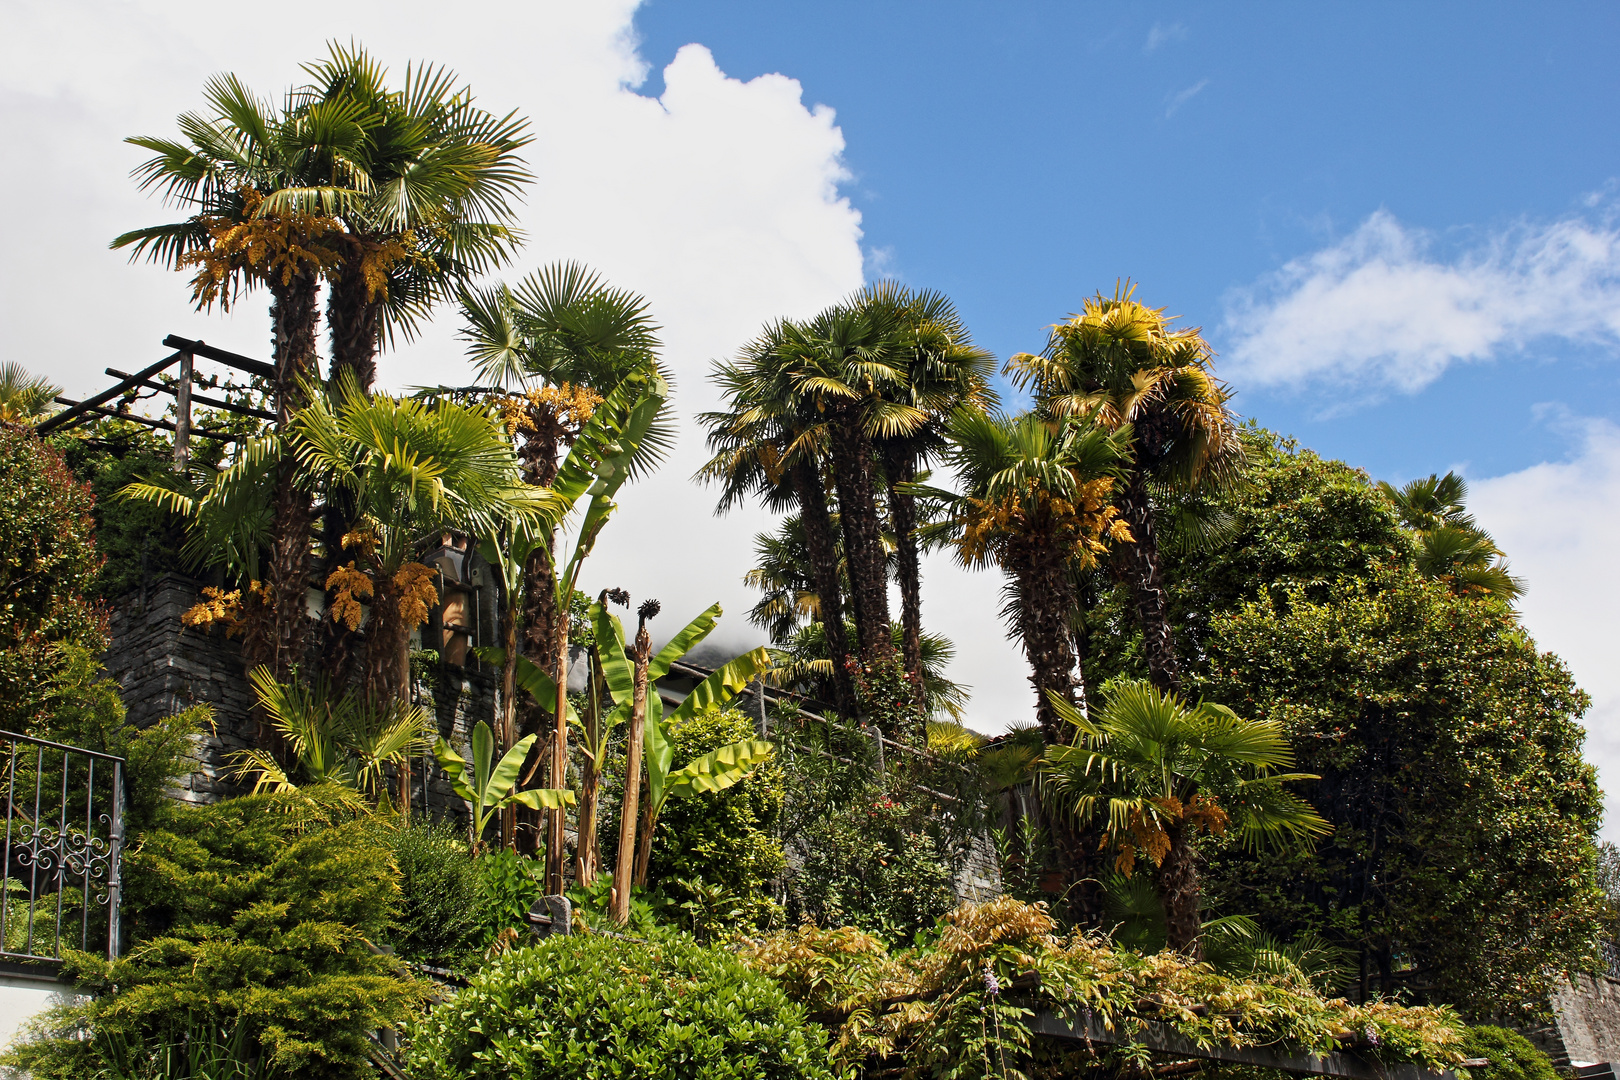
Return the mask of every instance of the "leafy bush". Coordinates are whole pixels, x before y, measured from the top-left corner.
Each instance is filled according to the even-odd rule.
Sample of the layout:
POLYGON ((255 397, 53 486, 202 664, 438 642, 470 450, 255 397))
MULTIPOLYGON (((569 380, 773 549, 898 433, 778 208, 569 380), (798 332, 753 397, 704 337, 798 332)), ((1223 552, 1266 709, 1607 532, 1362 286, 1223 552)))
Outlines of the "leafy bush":
MULTIPOLYGON (((782 768, 773 760, 759 764, 747 779, 724 791, 689 799, 670 799, 661 814, 649 865, 649 880, 678 907, 684 906, 693 930, 702 937, 714 931, 781 925, 781 908, 770 898, 769 885, 782 874, 785 864, 782 844, 773 834, 782 807, 785 778, 782 768)), ((673 769, 726 745, 754 736, 754 722, 743 712, 710 710, 679 725, 673 733, 673 769)))
POLYGON ((401 901, 389 938, 399 955, 416 963, 462 968, 486 941, 488 917, 483 875, 478 862, 468 851, 465 828, 450 822, 419 821, 406 827, 384 829, 382 836, 400 873, 401 901))
POLYGON ((103 1044, 79 1037, 86 1027, 131 1045, 150 1045, 194 1024, 223 1028, 245 1023, 255 1048, 273 1068, 313 1079, 368 1076, 366 1032, 402 1022, 423 998, 423 990, 369 944, 384 936, 400 891, 387 853, 366 827, 325 804, 318 791, 306 791, 250 796, 199 808, 171 806, 161 828, 150 829, 125 861, 128 949, 118 961, 72 953, 65 971, 97 999, 47 1016, 34 1038, 16 1049, 7 1063, 52 1078, 89 1077, 103 1067, 103 1044))
POLYGON ((0 520, 6 524, 0 532, 0 728, 16 731, 36 730, 49 713, 46 698, 50 677, 60 666, 59 648, 75 644, 95 653, 105 648, 105 627, 100 613, 86 597, 102 565, 93 541, 93 497, 88 487, 75 481, 57 453, 32 434, 0 424, 0 520))
POLYGON ((424 1020, 412 1026, 409 1059, 414 1075, 425 1080, 460 1080, 520 1076, 530 1080, 593 1080, 604 1078, 680 1076, 692 1080, 785 1080, 789 1078, 829 1078, 822 1035, 770 980, 747 969, 729 954, 674 937, 647 943, 598 937, 557 937, 493 960, 455 999, 436 1006, 424 1020))
POLYGON ((876 794, 855 801, 808 829, 802 845, 803 861, 790 882, 791 915, 812 919, 823 927, 855 926, 891 941, 907 940, 933 923, 953 905, 952 870, 935 840, 923 827, 916 810, 884 795, 876 794))
MULTIPOLYGON (((1460 1061, 1464 1024, 1446 1007, 1405 1008, 1379 1001, 1362 1007, 1318 996, 1297 982, 1224 977, 1176 952, 1146 956, 1114 948, 1098 936, 1061 936, 1044 907, 1002 898, 986 904, 961 906, 946 918, 935 941, 891 954, 877 938, 852 928, 824 930, 808 926, 772 936, 740 953, 741 961, 776 980, 790 997, 816 1013, 840 1020, 833 1049, 835 1065, 846 1070, 898 1064, 921 1075, 966 1076, 1035 1065, 1049 1065, 1075 1057, 1074 1045, 1039 1040, 1029 1029, 1030 1005, 1074 1014, 1084 1008, 1122 1032, 1138 1031, 1146 1019, 1165 1023, 1203 1045, 1247 1046, 1284 1040, 1320 1054, 1344 1047, 1378 1050, 1388 1060, 1414 1060, 1430 1068, 1449 1067, 1460 1061), (897 998, 909 1002, 903 1009, 885 1006, 897 998)), ((1146 1065, 1148 1049, 1138 1044, 1113 1052, 1118 1064, 1146 1065)))
POLYGON ((1470 1070, 1474 1080, 1557 1080, 1558 1075, 1549 1058, 1520 1034, 1500 1027, 1484 1025, 1470 1028, 1461 1048, 1465 1057, 1488 1059, 1489 1065, 1470 1070))
POLYGON ((483 932, 483 943, 487 944, 508 928, 528 928, 527 914, 544 893, 544 855, 537 859, 519 855, 509 849, 498 848, 480 856, 477 861, 481 897, 480 916, 483 932))

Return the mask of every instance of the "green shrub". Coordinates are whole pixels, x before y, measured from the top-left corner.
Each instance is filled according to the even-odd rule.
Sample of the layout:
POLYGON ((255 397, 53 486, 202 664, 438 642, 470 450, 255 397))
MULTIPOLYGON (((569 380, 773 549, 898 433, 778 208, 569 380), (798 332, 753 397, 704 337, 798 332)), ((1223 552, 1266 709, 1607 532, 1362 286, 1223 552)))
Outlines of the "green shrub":
POLYGON ((1549 1058, 1521 1035, 1504 1028, 1486 1025, 1469 1028, 1461 1050, 1466 1057, 1488 1059, 1489 1065, 1469 1070, 1474 1080, 1557 1080, 1557 1074, 1549 1058))
MULTIPOLYGON (((649 865, 649 881, 677 908, 685 911, 684 919, 700 937, 723 931, 781 925, 781 908, 771 899, 769 885, 783 873, 785 862, 782 845, 774 834, 783 803, 784 770, 773 760, 760 764, 748 778, 725 791, 666 802, 658 824, 649 865)), ((726 745, 754 736, 754 721, 741 711, 700 712, 673 732, 673 769, 726 745)))
POLYGON ((366 1032, 401 1023, 424 997, 421 988, 398 970, 397 960, 372 950, 392 919, 400 891, 388 852, 367 828, 307 791, 250 796, 199 808, 172 806, 161 827, 149 830, 125 861, 127 950, 115 963, 84 954, 71 954, 65 971, 96 999, 52 1015, 3 1063, 51 1078, 90 1077, 103 1068, 102 1044, 79 1037, 86 1027, 130 1045, 150 1046, 193 1025, 235 1028, 240 1021, 269 1066, 310 1079, 368 1076, 366 1032))
POLYGON ((487 965, 468 987, 412 1027, 409 1060, 414 1075, 425 1080, 523 1077, 527 1080, 589 1080, 636 1077, 678 1077, 696 1080, 777 1080, 830 1077, 823 1036, 769 979, 748 970, 729 954, 674 937, 645 943, 607 937, 554 937, 537 946, 511 952, 487 965))
POLYGON ((48 717, 47 695, 51 675, 62 665, 58 650, 65 645, 77 645, 97 653, 106 647, 105 630, 100 613, 87 598, 102 564, 93 540, 93 497, 88 487, 75 481, 57 453, 32 434, 0 425, 0 520, 6 524, 0 531, 0 729, 28 732, 37 730, 48 717))
POLYGON ((418 963, 456 968, 467 967, 487 938, 484 883, 479 865, 468 849, 466 829, 450 822, 419 821, 407 827, 386 829, 381 836, 392 855, 400 874, 401 905, 388 936, 399 956, 418 963))
POLYGON ((477 861, 480 892, 481 943, 488 944, 508 928, 528 929, 527 916, 533 905, 544 896, 544 855, 537 859, 520 855, 508 849, 497 848, 480 856, 477 861))
POLYGON ((952 870, 935 840, 923 828, 917 810, 879 793, 853 802, 808 830, 803 842, 804 861, 793 876, 790 893, 792 915, 811 919, 823 927, 855 926, 891 941, 907 941, 953 907, 952 870))

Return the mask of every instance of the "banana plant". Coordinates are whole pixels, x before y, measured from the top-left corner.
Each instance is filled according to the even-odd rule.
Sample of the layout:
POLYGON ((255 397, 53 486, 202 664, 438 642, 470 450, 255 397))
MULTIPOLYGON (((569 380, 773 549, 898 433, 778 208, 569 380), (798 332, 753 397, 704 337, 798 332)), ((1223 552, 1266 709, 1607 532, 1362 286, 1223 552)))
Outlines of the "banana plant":
MULTIPOLYGON (((501 574, 508 598, 508 610, 514 612, 522 603, 529 555, 542 545, 550 546, 560 520, 588 498, 574 546, 562 572, 551 575, 560 622, 557 656, 552 657, 551 688, 539 703, 553 713, 555 724, 551 740, 551 785, 561 789, 566 779, 568 712, 566 689, 568 650, 566 614, 584 562, 617 505, 613 498, 626 481, 646 467, 658 422, 669 397, 669 385, 655 362, 650 360, 620 381, 598 406, 571 448, 551 485, 556 516, 537 531, 514 525, 506 536, 486 539, 479 551, 501 574)), ((518 658, 515 625, 503 626, 503 737, 512 738, 518 658)), ((547 867, 548 889, 561 891, 564 819, 556 813, 550 822, 547 867)), ((658 457, 655 445, 649 456, 658 457)))
MULTIPOLYGON (((645 735, 646 799, 641 809, 633 872, 634 883, 645 886, 653 832, 666 800, 724 790, 741 781, 775 751, 770 742, 753 738, 724 746, 674 771, 672 733, 679 724, 705 711, 723 707, 772 663, 768 649, 761 647, 727 662, 696 686, 670 715, 664 716, 662 699, 656 692, 647 696, 645 735)), ((591 608, 601 669, 614 705, 607 727, 629 718, 633 703, 634 669, 620 621, 599 603, 591 608)), ((723 613, 720 604, 714 604, 685 626, 648 662, 647 679, 651 686, 668 673, 673 664, 707 637, 723 613)), ((641 778, 626 776, 627 790, 641 778)), ((617 887, 623 892, 630 882, 618 882, 617 887)))
POLYGON ((525 736, 508 750, 498 763, 494 763, 495 737, 487 723, 480 721, 472 731, 473 758, 468 762, 441 737, 434 746, 434 754, 458 795, 468 803, 472 814, 471 836, 474 849, 480 845, 489 822, 510 806, 522 805, 534 809, 560 810, 574 802, 573 791, 555 788, 518 790, 519 774, 524 760, 537 739, 536 735, 525 736))

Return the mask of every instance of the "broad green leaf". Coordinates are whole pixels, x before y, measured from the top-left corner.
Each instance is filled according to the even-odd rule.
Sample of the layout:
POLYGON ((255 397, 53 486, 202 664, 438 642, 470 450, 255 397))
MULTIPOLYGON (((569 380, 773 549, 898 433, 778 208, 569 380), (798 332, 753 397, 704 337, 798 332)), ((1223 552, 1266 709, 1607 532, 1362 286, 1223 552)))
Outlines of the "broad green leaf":
POLYGON ((655 682, 666 674, 672 665, 704 639, 712 630, 722 613, 721 605, 716 603, 702 613, 674 636, 649 664, 649 682, 655 682))
POLYGON ((473 759, 473 787, 481 792, 488 787, 494 748, 494 736, 488 724, 481 721, 474 728, 472 735, 473 759))
POLYGON ((467 781, 465 774, 467 766, 465 760, 441 737, 434 745, 433 752, 441 767, 449 779, 456 794, 475 807, 479 799, 467 781))
POLYGON ((511 801, 520 803, 533 809, 560 809, 567 806, 574 806, 576 801, 575 794, 571 789, 528 789, 514 793, 511 797, 511 801))
POLYGON ((598 656, 613 700, 620 705, 628 705, 632 699, 634 677, 633 666, 627 655, 622 625, 619 619, 606 610, 603 605, 593 604, 591 610, 596 633, 598 656))
POLYGON ((695 687, 672 715, 671 722, 682 721, 709 709, 725 705, 758 674, 770 666, 771 658, 768 648, 760 647, 724 664, 695 687))
POLYGON ((487 808, 497 805, 509 794, 516 785, 522 764, 538 736, 532 734, 520 740, 507 752, 491 774, 482 796, 481 805, 487 808))
POLYGON ((662 699, 654 693, 649 693, 644 752, 647 770, 649 801, 655 815, 661 807, 666 796, 666 782, 672 762, 674 750, 662 713, 662 699))
POLYGON ((668 797, 683 798, 702 793, 723 791, 744 779, 758 766, 774 754, 774 745, 767 740, 749 739, 724 746, 692 761, 668 776, 668 797))
MULTIPOLYGON (((515 663, 514 680, 517 686, 528 693, 543 708, 549 713, 555 706, 557 691, 555 679, 548 673, 526 657, 520 655, 515 663)), ((568 704, 566 710, 566 719, 570 722, 577 722, 578 718, 572 704, 568 704)))

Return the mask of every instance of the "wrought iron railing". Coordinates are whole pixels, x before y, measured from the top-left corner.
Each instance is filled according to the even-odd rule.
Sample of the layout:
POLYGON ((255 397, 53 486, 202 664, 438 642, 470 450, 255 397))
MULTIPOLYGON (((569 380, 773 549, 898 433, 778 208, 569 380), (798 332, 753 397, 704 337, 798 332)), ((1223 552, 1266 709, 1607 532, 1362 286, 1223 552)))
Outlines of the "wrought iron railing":
POLYGON ((65 948, 117 956, 119 948, 120 867, 123 837, 124 759, 0 730, 0 805, 4 810, 5 829, 0 850, 0 961, 24 964, 59 961, 65 948))

